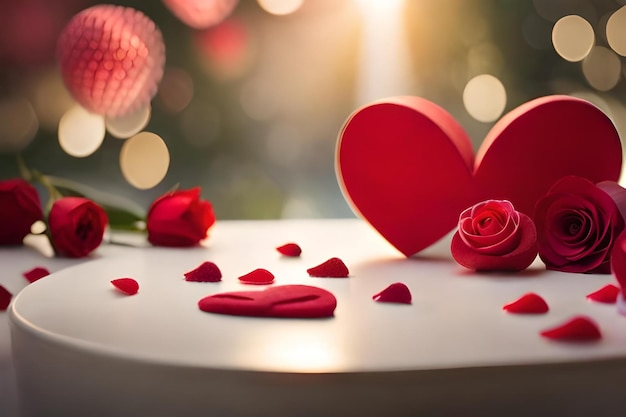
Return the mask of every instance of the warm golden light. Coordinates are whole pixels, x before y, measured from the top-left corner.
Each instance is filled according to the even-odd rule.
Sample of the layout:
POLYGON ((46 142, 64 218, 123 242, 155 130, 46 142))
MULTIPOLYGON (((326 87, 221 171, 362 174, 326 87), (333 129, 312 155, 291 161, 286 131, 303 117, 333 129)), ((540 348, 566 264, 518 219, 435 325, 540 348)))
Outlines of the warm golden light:
POLYGON ((621 75, 621 63, 619 57, 611 50, 605 47, 599 46, 595 46, 583 62, 582 69, 585 77, 590 85, 597 90, 602 91, 606 91, 610 90, 617 85, 621 75))
POLYGON ((130 184, 139 189, 149 189, 159 184, 163 179, 167 173, 170 161, 170 156, 167 146, 161 137, 151 132, 142 132, 129 139, 125 142, 120 153, 120 165, 122 173, 125 178, 130 184))
POLYGON ((59 122, 58 133, 59 144, 65 152, 74 157, 85 157, 90 155, 96 151, 101 145, 105 136, 105 122, 103 116, 91 113, 79 105, 75 105, 64 114, 59 122))
POLYGON ((388 0, 384 1, 368 0, 356 0, 362 11, 363 25, 363 35, 357 84, 357 105, 363 105, 374 100, 395 95, 407 95, 412 93, 413 76, 409 60, 410 52, 408 47, 406 30, 403 17, 404 0, 388 0))
POLYGON ((124 139, 128 138, 136 134, 146 127, 151 117, 151 107, 149 103, 127 115, 115 118, 106 117, 106 129, 113 137, 124 139))
POLYGON ((463 94, 463 101, 466 109, 471 116, 477 120, 483 122, 492 122, 499 118, 505 108, 507 99, 506 91, 500 80, 492 75, 487 74, 483 74, 475 77, 469 81, 465 87, 463 94))
POLYGON ((287 15, 293 13, 299 9, 303 5, 304 0, 257 0, 260 7, 267 12, 271 14, 278 15, 287 15))
POLYGON ((617 53, 622 56, 626 56, 626 6, 624 6, 612 14, 608 20, 606 26, 606 35, 609 46, 617 53))
POLYGON ((575 15, 570 15, 562 18, 555 23, 552 33, 552 39, 553 45, 557 53, 563 58, 568 61, 575 62, 583 60, 589 53, 595 42, 595 36, 591 24, 581 16, 575 15))

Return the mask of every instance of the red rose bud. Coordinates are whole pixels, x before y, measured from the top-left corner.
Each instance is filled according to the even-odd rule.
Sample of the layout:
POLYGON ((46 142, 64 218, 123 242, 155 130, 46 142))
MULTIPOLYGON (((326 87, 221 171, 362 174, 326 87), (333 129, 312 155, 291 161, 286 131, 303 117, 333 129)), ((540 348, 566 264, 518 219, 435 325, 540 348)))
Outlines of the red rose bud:
POLYGON ((183 247, 194 246, 207 237, 208 230, 215 222, 215 218, 211 203, 200 199, 200 188, 170 192, 161 196, 152 203, 147 216, 148 241, 156 246, 183 247))
POLYGON ((21 179, 11 179, 0 181, 0 245, 21 245, 25 236, 30 233, 30 229, 33 223, 44 218, 37 191, 28 183, 21 179))
POLYGON ((52 244, 57 254, 69 257, 85 257, 101 244, 108 221, 106 214, 103 209, 92 201, 81 197, 65 197, 55 201, 50 212, 48 220, 52 244))
POLYGON ((567 272, 586 273, 610 273, 610 261, 613 243, 624 228, 624 221, 614 200, 604 191, 585 178, 573 176, 567 176, 558 181, 550 189, 545 196, 538 201, 535 209, 534 220, 537 228, 539 255, 548 269, 567 272))
POLYGON ((467 268, 479 271, 495 270, 514 271, 524 270, 533 262, 537 255, 536 230, 533 221, 523 213, 516 211, 511 203, 505 200, 487 200, 467 209, 461 213, 457 231, 453 237, 451 245, 451 253, 456 262, 467 268))

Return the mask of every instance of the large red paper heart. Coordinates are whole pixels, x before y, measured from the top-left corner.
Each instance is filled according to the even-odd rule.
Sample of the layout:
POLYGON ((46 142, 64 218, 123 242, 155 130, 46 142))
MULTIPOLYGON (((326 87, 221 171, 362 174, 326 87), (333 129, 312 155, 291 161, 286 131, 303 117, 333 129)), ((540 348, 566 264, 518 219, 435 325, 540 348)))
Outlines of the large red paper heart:
POLYGON ((444 236, 456 226, 461 211, 477 202, 489 199, 508 199, 520 211, 532 216, 535 204, 554 182, 566 175, 579 175, 595 182, 618 179, 621 171, 622 153, 619 136, 611 120, 597 107, 584 100, 567 96, 548 96, 528 102, 507 114, 492 128, 475 156, 468 135, 452 116, 439 106, 425 99, 406 96, 382 100, 359 109, 348 118, 340 134, 336 154, 336 169, 342 191, 352 208, 404 255, 410 256, 426 248, 444 236))

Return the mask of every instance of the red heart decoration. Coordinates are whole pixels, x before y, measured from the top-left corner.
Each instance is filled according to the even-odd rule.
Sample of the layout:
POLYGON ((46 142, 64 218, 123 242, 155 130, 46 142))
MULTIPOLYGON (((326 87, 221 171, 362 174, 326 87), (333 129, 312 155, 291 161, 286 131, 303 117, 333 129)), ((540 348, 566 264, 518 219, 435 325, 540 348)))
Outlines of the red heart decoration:
POLYGON ((532 217, 535 204, 555 181, 567 175, 579 175, 595 182, 618 179, 621 171, 622 153, 619 136, 611 120, 597 107, 584 100, 567 96, 547 96, 528 102, 507 114, 492 128, 475 156, 468 135, 450 114, 432 102, 418 97, 403 96, 391 98, 376 102, 359 109, 348 118, 340 134, 336 154, 336 169, 342 191, 355 212, 369 222, 381 235, 407 257, 427 248, 456 227, 461 210, 487 199, 507 199, 518 209, 532 217))
POLYGON ((333 317, 337 302, 333 294, 328 291, 317 287, 304 285, 283 285, 268 288, 262 291, 243 291, 219 293, 202 298, 198 303, 200 310, 207 312, 230 315, 262 317, 305 318, 333 317))

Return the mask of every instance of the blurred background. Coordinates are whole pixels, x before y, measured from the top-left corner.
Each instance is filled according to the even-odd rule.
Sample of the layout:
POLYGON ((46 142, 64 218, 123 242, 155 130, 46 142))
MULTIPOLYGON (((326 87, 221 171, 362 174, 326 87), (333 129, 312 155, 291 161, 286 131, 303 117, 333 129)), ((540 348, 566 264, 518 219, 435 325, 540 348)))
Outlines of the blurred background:
POLYGON ((144 129, 163 138, 169 153, 169 169, 156 186, 141 190, 130 184, 120 168, 120 154, 124 141, 108 134, 94 154, 79 158, 67 154, 58 143, 59 120, 74 103, 62 81, 55 58, 56 39, 73 14, 98 2, 87 0, 0 0, 0 179, 18 176, 17 153, 27 165, 45 173, 72 179, 104 191, 129 198, 146 209, 155 197, 177 185, 183 189, 201 185, 203 197, 212 202, 218 219, 309 217, 348 217, 353 215, 342 195, 335 176, 334 157, 337 136, 346 118, 357 108, 376 99, 394 95, 420 95, 447 109, 467 130, 476 149, 496 120, 504 113, 535 97, 551 94, 568 94, 586 98, 607 112, 623 135, 626 130, 626 15, 625 0, 240 0, 224 19, 207 29, 192 29, 177 18, 164 2, 131 0, 109 2, 136 8, 151 18, 161 30, 166 48, 165 73, 158 92, 152 101, 151 118, 144 129))

